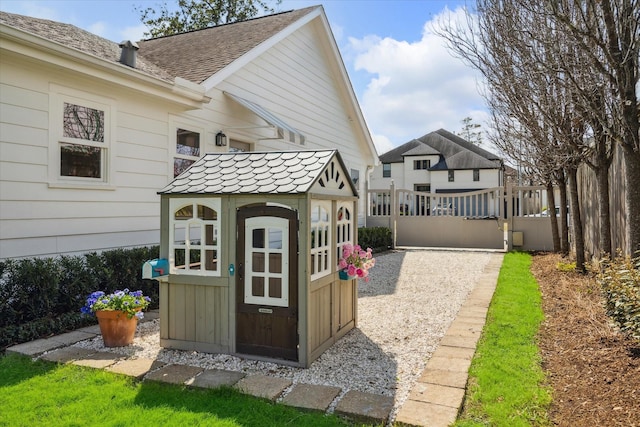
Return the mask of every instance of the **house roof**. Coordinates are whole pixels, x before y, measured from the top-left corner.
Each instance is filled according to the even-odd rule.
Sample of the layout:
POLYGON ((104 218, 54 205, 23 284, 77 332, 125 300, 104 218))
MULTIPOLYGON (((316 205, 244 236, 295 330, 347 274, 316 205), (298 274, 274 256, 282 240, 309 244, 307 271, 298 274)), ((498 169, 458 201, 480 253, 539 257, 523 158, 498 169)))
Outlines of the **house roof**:
MULTIPOLYGON (((336 158, 345 171, 344 164, 337 150, 312 150, 304 151, 225 153, 214 153, 206 154, 187 169, 157 194, 299 194, 308 192, 315 182, 321 179, 321 174, 332 159, 336 158)), ((354 195, 358 193, 351 180, 347 178, 354 195)))
MULTIPOLYGON (((4 24, 42 38, 110 62, 119 64, 123 67, 130 68, 119 62, 121 53, 120 45, 72 25, 54 21, 15 14, 0 11, 0 23, 4 24)), ((139 54, 136 61, 136 69, 152 76, 168 82, 173 82, 173 76, 143 56, 139 54)))
POLYGON ((403 163, 405 156, 432 155, 439 155, 439 161, 428 170, 469 169, 494 169, 502 166, 502 161, 498 156, 483 149, 444 129, 440 129, 408 142, 380 156, 380 161, 384 163, 403 163))
POLYGON ((174 76, 178 76, 196 83, 201 83, 229 64, 315 9, 319 6, 305 8, 218 26, 190 32, 138 42, 140 49, 139 53, 174 76))

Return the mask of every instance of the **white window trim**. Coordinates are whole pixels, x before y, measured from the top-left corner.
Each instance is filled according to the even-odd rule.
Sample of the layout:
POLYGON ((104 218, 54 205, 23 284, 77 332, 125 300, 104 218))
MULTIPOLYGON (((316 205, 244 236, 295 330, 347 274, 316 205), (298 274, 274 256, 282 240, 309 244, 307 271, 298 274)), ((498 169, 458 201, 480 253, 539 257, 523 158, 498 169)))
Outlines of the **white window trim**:
MULTIPOLYGON (((343 225, 350 224, 350 235, 344 241, 338 242, 339 235, 336 235, 336 241, 337 253, 339 258, 335 260, 335 265, 338 266, 339 260, 342 255, 343 246, 348 243, 355 244, 354 239, 355 230, 356 224, 354 216, 355 208, 354 202, 338 202, 336 208, 336 213, 335 211, 336 219, 336 230, 343 225), (341 208, 348 209, 350 216, 349 220, 344 219, 340 220, 337 216, 341 208)), ((339 269, 339 267, 335 268, 339 269)))
MULTIPOLYGON (((221 260, 220 243, 223 237, 223 232, 220 226, 221 222, 221 200, 218 198, 172 198, 169 202, 170 217, 169 220, 169 254, 170 274, 204 276, 221 276, 221 260), (218 238, 215 245, 199 245, 204 248, 216 251, 218 259, 216 265, 216 270, 204 270, 202 267, 198 269, 177 269, 175 263, 175 251, 176 247, 175 242, 175 212, 185 206, 194 205, 194 213, 197 212, 197 205, 202 205, 214 210, 217 214, 217 220, 200 220, 196 218, 188 221, 192 223, 199 222, 203 225, 213 223, 217 230, 218 238)), ((188 253, 190 244, 186 243, 186 250, 188 253)), ((204 233, 205 227, 201 226, 202 233, 204 233)), ((205 240, 201 236, 201 241, 205 240)))
POLYGON ((115 137, 117 128, 116 121, 116 104, 115 100, 54 84, 50 84, 49 121, 50 125, 49 144, 48 187, 55 188, 115 190, 117 188, 113 184, 115 177, 115 160, 116 156, 115 149, 116 144, 115 137), (69 103, 99 110, 104 112, 105 127, 103 143, 94 143, 87 141, 64 137, 63 123, 64 103, 69 103), (62 176, 60 170, 61 154, 60 143, 69 143, 99 147, 102 151, 102 175, 101 179, 91 178, 62 176))

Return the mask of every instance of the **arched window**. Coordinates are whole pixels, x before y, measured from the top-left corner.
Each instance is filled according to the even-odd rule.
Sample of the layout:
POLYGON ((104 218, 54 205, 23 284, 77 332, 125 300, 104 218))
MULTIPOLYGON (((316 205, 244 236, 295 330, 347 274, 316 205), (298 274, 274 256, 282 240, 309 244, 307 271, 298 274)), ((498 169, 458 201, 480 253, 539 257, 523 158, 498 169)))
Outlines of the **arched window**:
POLYGON ((310 240, 311 244, 311 279, 314 280, 329 273, 331 269, 330 253, 331 235, 331 219, 330 215, 331 209, 331 202, 327 201, 320 201, 312 200, 311 205, 310 240))
POLYGON ((219 257, 220 225, 219 221, 220 199, 190 199, 176 198, 170 200, 170 208, 171 214, 169 236, 169 253, 171 273, 176 274, 208 275, 215 276, 220 276, 219 257))
POLYGON ((339 202, 337 206, 336 227, 336 239, 337 245, 336 249, 337 253, 336 264, 337 264, 342 255, 342 249, 345 244, 348 243, 354 244, 353 206, 354 206, 353 202, 339 202))

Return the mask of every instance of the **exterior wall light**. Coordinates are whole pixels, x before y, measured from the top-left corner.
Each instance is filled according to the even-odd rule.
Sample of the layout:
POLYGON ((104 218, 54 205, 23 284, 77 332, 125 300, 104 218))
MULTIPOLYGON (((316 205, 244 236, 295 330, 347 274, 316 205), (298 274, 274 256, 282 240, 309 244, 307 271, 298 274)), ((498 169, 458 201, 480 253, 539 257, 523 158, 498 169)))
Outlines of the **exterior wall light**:
POLYGON ((226 146, 227 144, 227 136, 221 131, 220 131, 216 134, 215 138, 215 142, 216 146, 226 146))

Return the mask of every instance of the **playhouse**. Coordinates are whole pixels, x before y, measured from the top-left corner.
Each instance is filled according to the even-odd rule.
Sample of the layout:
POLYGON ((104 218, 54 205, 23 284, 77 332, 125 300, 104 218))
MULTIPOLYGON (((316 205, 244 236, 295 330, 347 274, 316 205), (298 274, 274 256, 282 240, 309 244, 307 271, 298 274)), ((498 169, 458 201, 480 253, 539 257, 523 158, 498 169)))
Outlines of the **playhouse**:
POLYGON ((168 273, 160 277, 160 345, 166 348, 231 354, 305 367, 310 364, 357 323, 357 280, 340 280, 337 266, 342 245, 357 242, 357 192, 337 149, 307 151, 221 153, 206 154, 159 192, 161 196, 161 258, 168 260, 168 273))

